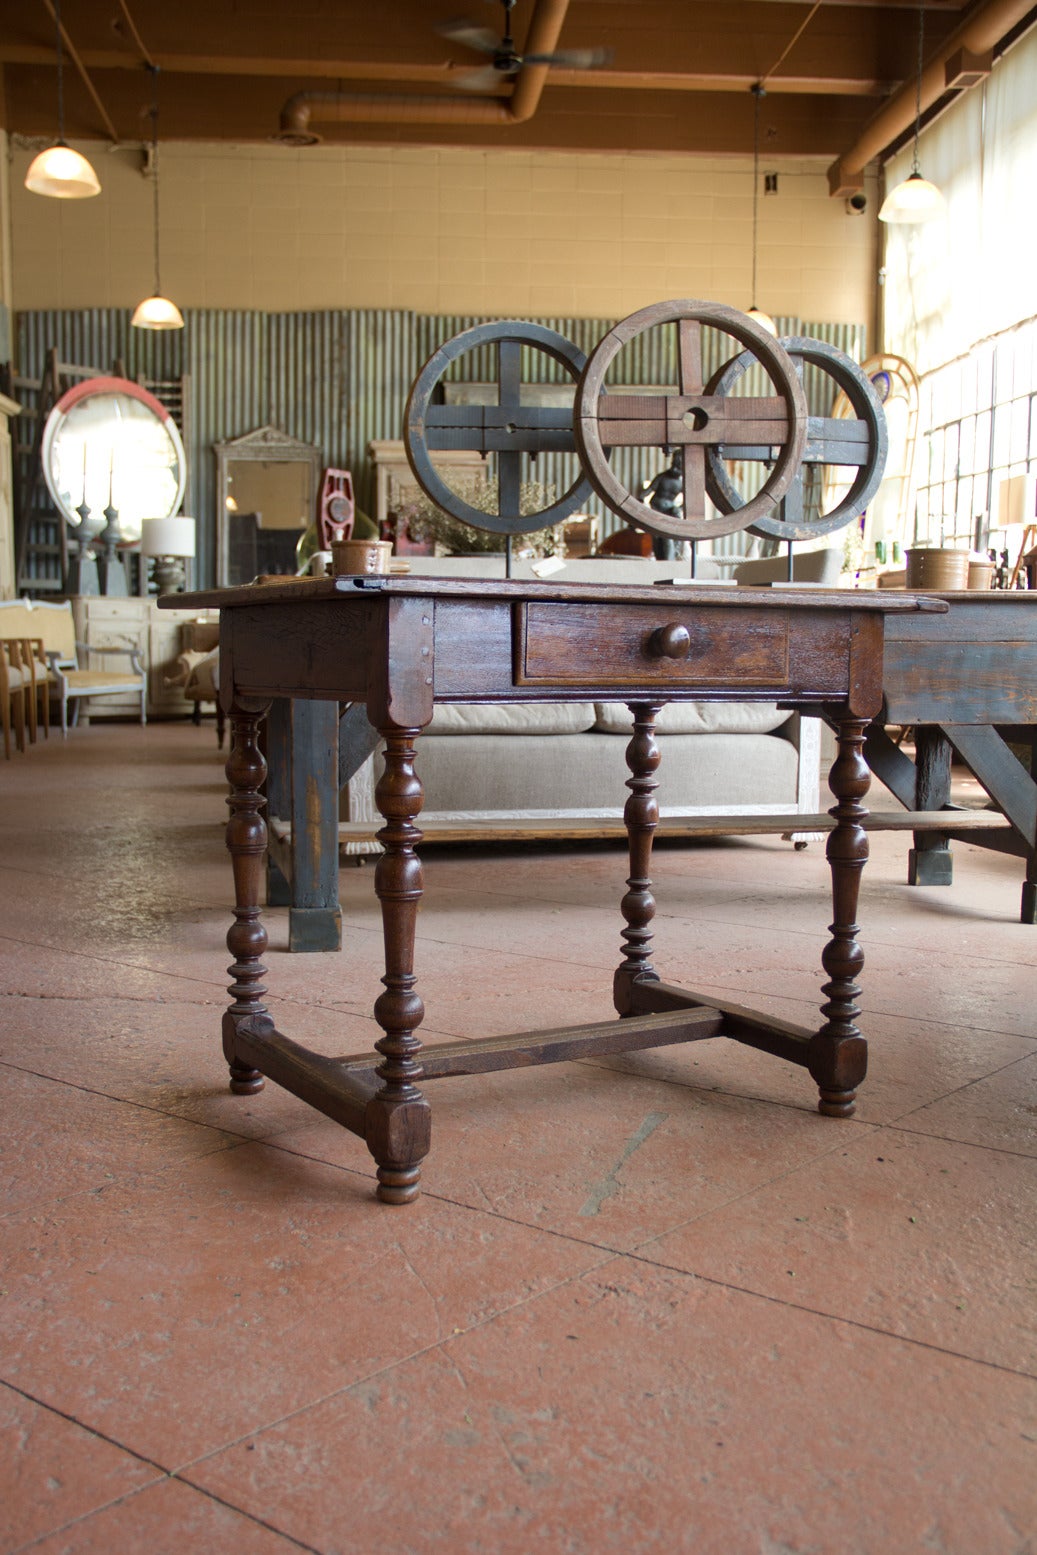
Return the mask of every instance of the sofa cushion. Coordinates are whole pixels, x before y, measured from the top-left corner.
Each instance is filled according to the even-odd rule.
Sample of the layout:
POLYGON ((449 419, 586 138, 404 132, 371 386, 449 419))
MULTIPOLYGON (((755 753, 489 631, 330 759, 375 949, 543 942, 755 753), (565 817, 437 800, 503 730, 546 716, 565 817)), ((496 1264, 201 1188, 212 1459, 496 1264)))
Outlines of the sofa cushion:
MULTIPOLYGON (((473 753, 462 740, 424 735, 419 743, 418 768, 426 794, 422 822, 437 816, 515 818, 526 816, 621 816, 628 793, 624 741, 593 731, 560 738, 516 740, 513 736, 484 736, 473 753)), ((704 739, 699 735, 673 736, 665 743, 658 775, 657 800, 664 814, 795 809, 797 799, 798 751, 792 741, 768 734, 718 734, 704 739)))
POLYGON ((541 704, 523 703, 507 705, 461 705, 443 704, 436 708, 428 731, 437 735, 505 735, 559 735, 586 732, 594 726, 595 712, 594 703, 541 704))
MULTIPOLYGON (((773 702, 741 703, 672 702, 665 705, 657 716, 656 728, 659 733, 680 734, 767 733, 776 730, 788 720, 790 712, 777 708, 773 702)), ((629 734, 633 722, 632 715, 625 703, 595 703, 594 730, 605 733, 629 734)))

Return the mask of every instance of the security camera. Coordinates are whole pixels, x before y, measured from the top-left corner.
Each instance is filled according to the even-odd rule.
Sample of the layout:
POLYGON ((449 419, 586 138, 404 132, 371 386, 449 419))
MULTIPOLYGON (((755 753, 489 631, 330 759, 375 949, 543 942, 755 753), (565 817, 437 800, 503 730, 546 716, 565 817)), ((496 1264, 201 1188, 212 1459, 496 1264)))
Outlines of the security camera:
POLYGON ((855 192, 846 199, 845 203, 845 207, 847 214, 856 215, 864 214, 867 208, 867 197, 865 193, 861 192, 855 192))

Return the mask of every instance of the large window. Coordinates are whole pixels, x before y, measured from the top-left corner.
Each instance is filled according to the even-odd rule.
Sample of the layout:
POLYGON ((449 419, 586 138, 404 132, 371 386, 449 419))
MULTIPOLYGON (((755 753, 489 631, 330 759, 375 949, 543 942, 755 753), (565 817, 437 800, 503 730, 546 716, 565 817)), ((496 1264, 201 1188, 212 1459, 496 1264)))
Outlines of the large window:
MULTIPOLYGON (((922 171, 942 188, 947 200, 946 216, 925 224, 886 228, 884 311, 886 348, 911 361, 921 380, 913 495, 899 519, 905 540, 967 545, 1018 541, 1019 536, 1000 536, 999 498, 1005 478, 1037 472, 1037 208, 1034 201, 1037 178, 1037 31, 1035 27, 996 63, 989 80, 963 97, 921 137, 922 171)), ((890 187, 910 172, 911 150, 904 151, 885 170, 890 187)))
POLYGON ((997 532, 1005 517, 1001 495, 1006 480, 1037 470, 1037 319, 1031 319, 973 347, 963 355, 922 375, 919 420, 924 433, 919 440, 916 470, 916 510, 913 540, 973 547, 987 544, 987 530, 997 532))

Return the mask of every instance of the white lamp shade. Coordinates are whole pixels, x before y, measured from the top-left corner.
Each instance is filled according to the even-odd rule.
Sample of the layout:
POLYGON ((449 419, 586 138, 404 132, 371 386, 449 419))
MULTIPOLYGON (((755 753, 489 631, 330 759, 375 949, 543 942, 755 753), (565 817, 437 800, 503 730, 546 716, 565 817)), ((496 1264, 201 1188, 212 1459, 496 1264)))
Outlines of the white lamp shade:
POLYGON ((1037 523, 1037 476, 1029 473, 1002 479, 998 488, 996 520, 998 528, 1037 523))
POLYGON ((920 222, 930 219, 942 213, 946 205, 945 199, 938 187, 926 179, 918 172, 913 172, 888 194, 879 212, 879 221, 897 224, 920 222))
POLYGON ((194 558, 196 551, 196 521, 192 518, 186 517, 149 518, 142 521, 141 554, 154 557, 169 556, 194 558))
POLYGON ((39 154, 28 167, 24 186, 31 192, 50 197, 65 199, 87 198, 99 194, 101 188, 97 175, 88 160, 63 142, 59 141, 39 154))
POLYGON ((184 327, 184 319, 177 305, 165 297, 153 296, 142 301, 137 307, 131 319, 131 326, 140 328, 156 330, 180 329, 184 327))

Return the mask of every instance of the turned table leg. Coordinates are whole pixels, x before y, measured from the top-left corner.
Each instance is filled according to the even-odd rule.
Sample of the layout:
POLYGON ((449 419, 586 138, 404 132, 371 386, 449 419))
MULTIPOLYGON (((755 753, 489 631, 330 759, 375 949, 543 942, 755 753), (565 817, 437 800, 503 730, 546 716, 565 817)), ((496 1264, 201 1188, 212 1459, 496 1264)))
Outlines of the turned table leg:
POLYGON ((632 774, 626 785, 631 791, 623 811, 629 846, 630 873, 620 909, 627 925, 622 932, 624 958, 614 977, 614 1005, 620 1015, 633 1014, 629 990, 634 981, 658 980, 650 959, 652 935, 650 925, 655 915, 655 901, 651 891, 650 867, 652 846, 659 815, 655 792, 657 785, 655 774, 660 764, 660 753, 655 737, 655 720, 662 703, 640 704, 629 704, 634 717, 634 732, 626 750, 626 762, 632 774))
POLYGON ((259 725, 269 703, 244 699, 231 708, 232 746, 225 770, 232 790, 227 801, 230 811, 225 840, 232 857, 235 892, 234 922, 227 934, 227 946, 234 959, 228 971, 233 980, 228 988, 233 1000, 223 1019, 223 1048, 230 1067, 230 1088, 235 1093, 250 1094, 264 1088, 262 1072, 237 1058, 235 1041, 238 1024, 266 1015, 263 956, 269 940, 261 918, 260 903, 267 843, 267 827, 262 813, 266 802, 261 790, 266 774, 266 764, 259 746, 259 725))
POLYGON ((424 1016, 423 1001, 415 991, 414 946, 417 913, 423 886, 422 866, 415 849, 422 835, 414 823, 423 803, 423 788, 414 768, 414 742, 420 729, 381 728, 386 743, 384 772, 375 789, 376 804, 387 825, 377 835, 385 850, 375 868, 375 889, 382 908, 385 951, 384 991, 377 999, 373 1012, 385 1035, 374 1045, 384 1058, 377 1071, 384 1084, 366 1108, 365 1139, 378 1167, 378 1196, 384 1203, 403 1204, 417 1198, 421 1163, 431 1146, 429 1106, 417 1086, 423 1072, 417 1058, 422 1045, 415 1033, 424 1016))
POLYGON ((862 755, 867 719, 841 718, 837 729, 838 751, 828 782, 837 802, 829 812, 837 824, 829 836, 826 853, 831 867, 833 906, 832 936, 821 957, 829 981, 821 986, 827 1001, 820 1009, 826 1019, 809 1044, 808 1067, 820 1090, 819 1110, 825 1115, 845 1117, 853 1113, 857 1089, 867 1071, 867 1045, 854 1022, 860 1011, 856 1001, 861 992, 855 980, 860 975, 865 960, 857 938, 856 917, 861 874, 869 852, 867 834, 862 824, 868 813, 862 801, 870 785, 870 771, 862 755))

